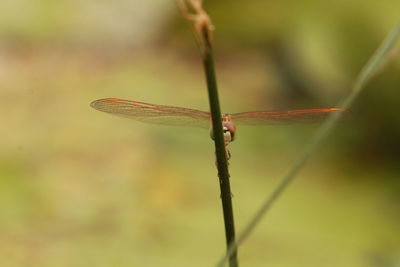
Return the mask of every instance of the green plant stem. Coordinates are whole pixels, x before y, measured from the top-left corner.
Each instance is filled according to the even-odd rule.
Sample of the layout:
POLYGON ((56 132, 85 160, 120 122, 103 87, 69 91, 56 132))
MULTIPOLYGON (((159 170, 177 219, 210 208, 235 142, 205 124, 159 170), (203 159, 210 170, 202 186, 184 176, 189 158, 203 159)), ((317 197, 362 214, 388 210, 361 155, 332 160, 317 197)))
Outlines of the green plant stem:
MULTIPOLYGON (((210 108, 214 138, 216 159, 220 188, 226 237, 227 249, 235 244, 235 230, 232 203, 232 195, 230 187, 230 177, 228 167, 227 154, 226 152, 221 117, 222 119, 218 94, 214 63, 212 51, 210 42, 208 43, 202 52, 203 62, 207 83, 210 108)), ((236 245, 235 248, 229 255, 229 261, 230 267, 237 267, 238 265, 236 245)))
MULTIPOLYGON (((284 191, 290 183, 296 176, 307 161, 315 152, 332 131, 336 125, 342 113, 333 113, 327 120, 317 131, 311 139, 309 143, 298 158, 292 165, 283 177, 278 185, 273 191, 265 200, 259 209, 239 236, 236 243, 231 245, 228 249, 227 255, 220 260, 217 265, 218 267, 222 267, 229 256, 236 251, 238 246, 243 243, 270 209, 277 199, 284 191)), ((377 73, 392 54, 395 49, 400 37, 400 23, 394 29, 387 37, 361 70, 354 83, 351 91, 347 97, 338 105, 341 108, 348 109, 360 93, 370 79, 377 73)))

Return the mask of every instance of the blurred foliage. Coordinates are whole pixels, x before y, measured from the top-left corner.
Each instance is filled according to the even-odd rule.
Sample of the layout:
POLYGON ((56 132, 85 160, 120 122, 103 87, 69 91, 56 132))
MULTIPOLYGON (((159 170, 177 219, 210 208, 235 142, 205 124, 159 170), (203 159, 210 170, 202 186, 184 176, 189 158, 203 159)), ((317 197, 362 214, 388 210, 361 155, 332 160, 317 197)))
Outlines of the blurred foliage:
MULTIPOLYGON (((102 114, 88 107, 92 100, 105 97, 115 97, 208 110, 202 70, 194 43, 187 26, 177 13, 173 1, 152 0, 148 1, 7 0, 0 3, 0 109, 2 126, 0 133, 0 266, 11 266, 211 266, 224 251, 223 226, 212 144, 207 131, 147 125, 102 114)), ((400 60, 398 54, 381 75, 373 80, 354 107, 351 118, 343 122, 320 153, 316 155, 250 240, 239 250, 242 266, 397 266, 400 262, 399 203, 400 115, 397 111, 400 60)), ((232 2, 222 1, 205 1, 216 27, 215 38, 221 101, 225 112, 238 112, 247 110, 313 108, 332 106, 347 93, 356 74, 397 20, 400 6, 392 1, 260 1, 232 2)), ((232 145, 231 173, 238 230, 242 228, 314 131, 316 125, 239 128, 238 139, 232 145)))

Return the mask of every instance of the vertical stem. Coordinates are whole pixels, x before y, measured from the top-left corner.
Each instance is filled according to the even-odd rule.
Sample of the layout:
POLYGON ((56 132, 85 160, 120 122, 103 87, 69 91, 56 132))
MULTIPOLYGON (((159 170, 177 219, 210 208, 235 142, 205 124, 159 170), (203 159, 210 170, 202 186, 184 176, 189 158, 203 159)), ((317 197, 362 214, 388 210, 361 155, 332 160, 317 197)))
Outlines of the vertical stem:
POLYGON ((230 267, 238 267, 237 251, 235 244, 235 232, 233 211, 232 204, 232 196, 230 186, 228 164, 224 139, 223 132, 223 128, 221 120, 221 113, 218 94, 214 63, 211 45, 207 38, 205 38, 206 41, 204 47, 203 54, 202 52, 204 68, 206 76, 212 121, 213 132, 214 134, 215 149, 220 187, 226 237, 227 249, 232 246, 235 246, 235 248, 229 256, 229 261, 230 267))

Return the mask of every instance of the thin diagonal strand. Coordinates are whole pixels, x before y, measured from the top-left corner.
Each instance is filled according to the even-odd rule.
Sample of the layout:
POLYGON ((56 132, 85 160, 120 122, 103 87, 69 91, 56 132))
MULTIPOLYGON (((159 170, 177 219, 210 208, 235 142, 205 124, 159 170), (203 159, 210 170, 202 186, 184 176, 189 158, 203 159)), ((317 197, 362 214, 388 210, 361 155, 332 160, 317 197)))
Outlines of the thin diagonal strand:
MULTIPOLYGON (((228 256, 236 250, 238 246, 244 242, 252 232, 272 206, 277 199, 287 187, 314 152, 319 148, 321 144, 331 132, 336 125, 342 113, 333 113, 323 125, 317 130, 307 147, 282 178, 279 184, 267 198, 242 232, 238 237, 236 244, 231 244, 226 255, 218 262, 217 266, 223 267, 228 256)), ((354 83, 353 88, 349 95, 343 100, 339 106, 344 109, 347 109, 354 101, 365 85, 373 76, 386 60, 387 61, 390 54, 394 49, 400 37, 400 24, 397 24, 396 26, 369 60, 363 68, 354 83)))

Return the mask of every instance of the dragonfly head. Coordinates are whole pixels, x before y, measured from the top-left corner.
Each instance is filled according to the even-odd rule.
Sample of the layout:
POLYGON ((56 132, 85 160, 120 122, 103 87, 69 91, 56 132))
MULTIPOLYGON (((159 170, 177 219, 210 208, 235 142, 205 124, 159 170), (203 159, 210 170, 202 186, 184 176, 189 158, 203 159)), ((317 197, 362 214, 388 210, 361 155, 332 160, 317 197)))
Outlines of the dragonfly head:
MULTIPOLYGON (((230 142, 234 141, 236 134, 236 127, 231 120, 230 115, 223 115, 222 122, 224 139, 226 147, 230 142)), ((210 135, 213 140, 214 140, 214 133, 212 127, 210 130, 210 135)))

